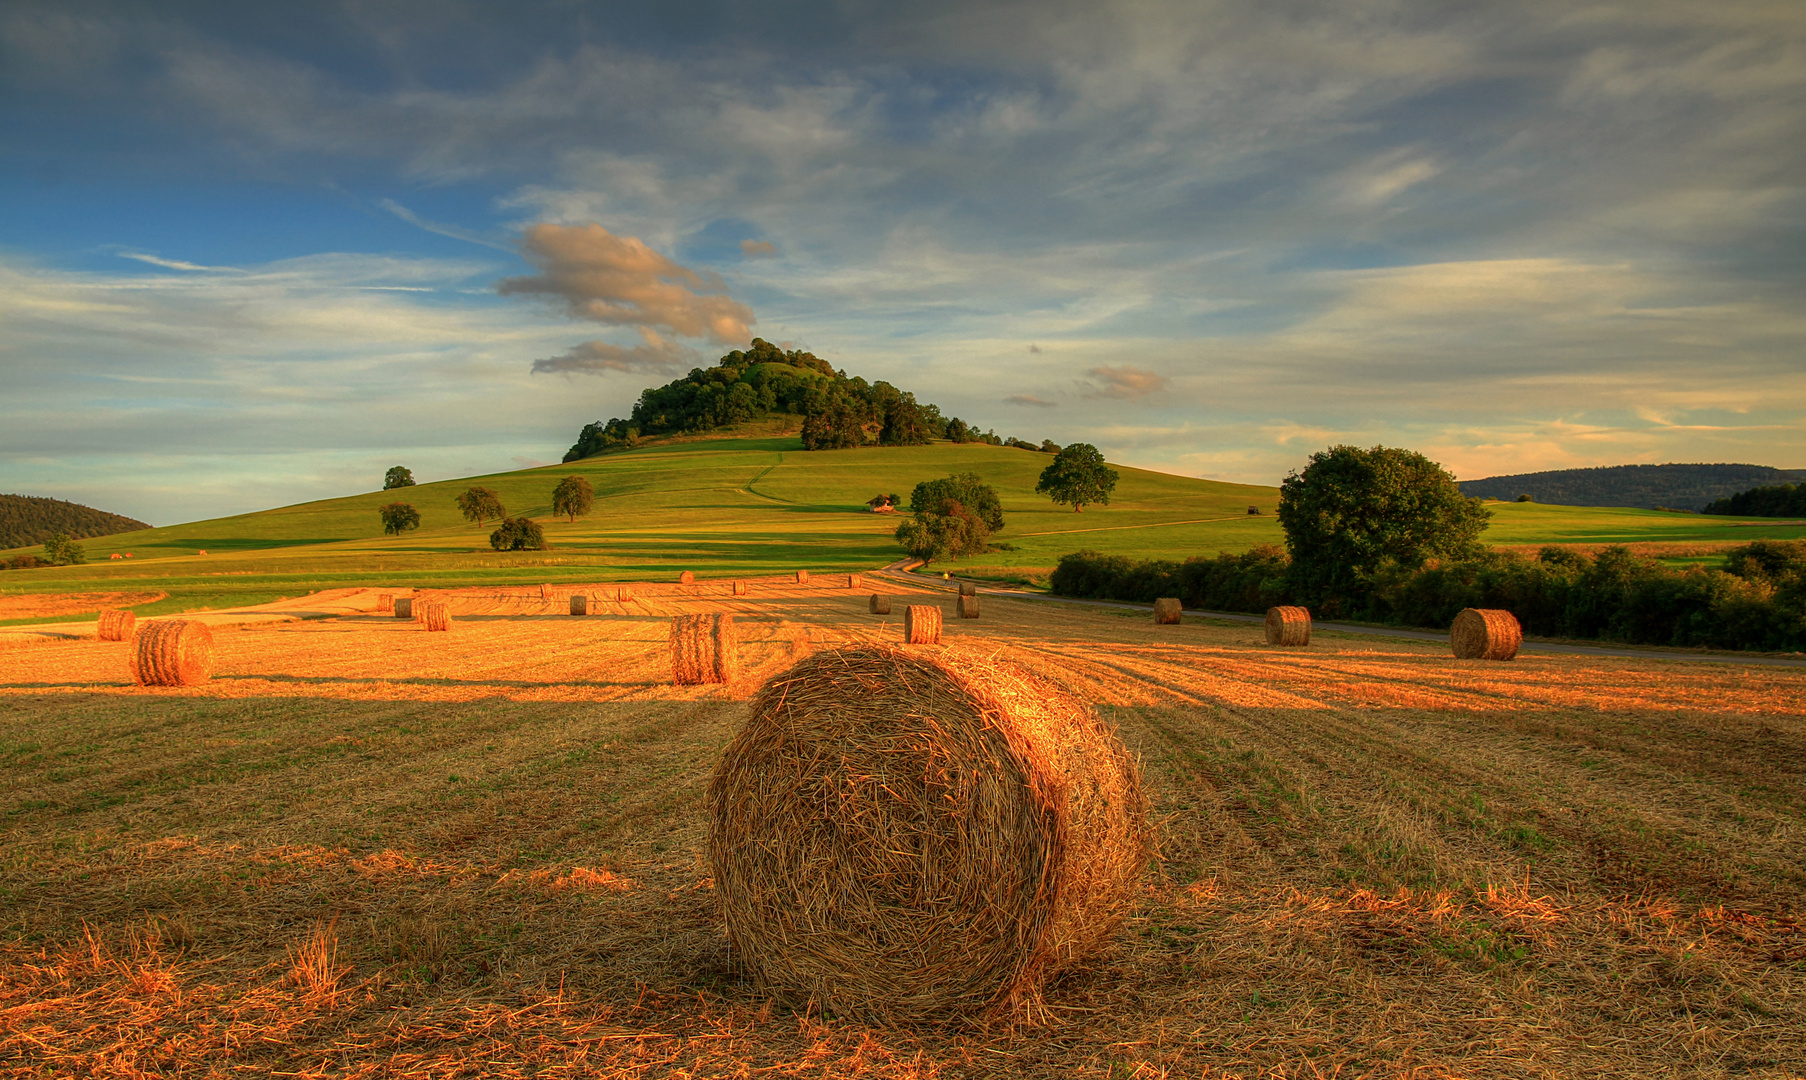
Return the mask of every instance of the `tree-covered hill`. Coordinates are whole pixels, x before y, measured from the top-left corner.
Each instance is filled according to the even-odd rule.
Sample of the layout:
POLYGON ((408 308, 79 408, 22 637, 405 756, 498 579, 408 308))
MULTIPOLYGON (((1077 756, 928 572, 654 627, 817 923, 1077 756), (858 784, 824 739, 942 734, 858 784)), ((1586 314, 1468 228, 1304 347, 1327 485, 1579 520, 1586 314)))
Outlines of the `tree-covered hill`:
POLYGON ((1702 511, 1712 502, 1759 486, 1806 480, 1806 470, 1788 470, 1749 464, 1663 464, 1659 465, 1628 465, 1508 475, 1460 482, 1463 492, 1472 497, 1513 500, 1527 493, 1534 502, 1556 505, 1611 507, 1662 508, 1702 511))
POLYGON ((0 494, 0 549, 40 545, 59 532, 74 539, 91 538, 151 528, 147 523, 73 503, 51 498, 4 494, 0 494))
POLYGON ((1703 513, 1749 517, 1781 517, 1806 518, 1806 482, 1798 484, 1786 484, 1762 486, 1716 500, 1704 508, 1703 513))

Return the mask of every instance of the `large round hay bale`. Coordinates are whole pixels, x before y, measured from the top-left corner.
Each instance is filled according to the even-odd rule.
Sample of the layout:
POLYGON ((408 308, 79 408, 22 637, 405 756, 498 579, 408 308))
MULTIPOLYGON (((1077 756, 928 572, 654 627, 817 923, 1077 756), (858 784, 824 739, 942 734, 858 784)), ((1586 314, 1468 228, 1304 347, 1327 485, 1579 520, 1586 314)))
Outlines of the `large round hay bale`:
POLYGON ((395 598, 392 593, 379 593, 376 598, 376 606, 375 610, 378 612, 392 612, 395 598))
POLYGON ((1269 645, 1284 646, 1305 646, 1309 644, 1312 622, 1308 609, 1295 606, 1276 606, 1269 609, 1265 618, 1265 630, 1266 640, 1269 645))
POLYGON ((693 572, 688 571, 684 571, 679 574, 678 582, 685 585, 694 584, 695 580, 695 576, 693 572))
POLYGON ((729 682, 738 675, 738 634, 733 614, 692 614, 673 616, 670 637, 674 684, 687 685, 729 682))
POLYGON ((976 583, 965 581, 958 582, 958 595, 963 596, 976 596, 976 583))
POLYGON ((734 581, 732 584, 732 595, 737 596, 743 596, 748 595, 749 591, 748 584, 744 581, 734 581))
POLYGON ((1456 617, 1451 628, 1451 642, 1455 657, 1463 659, 1506 660, 1515 659, 1522 642, 1521 625, 1510 611, 1495 609, 1469 609, 1462 610, 1456 617))
POLYGON ((149 622, 138 629, 129 666, 135 682, 142 686, 186 686, 205 682, 212 676, 216 661, 213 635, 206 624, 193 620, 170 619, 149 622))
POLYGON ((588 612, 588 598, 586 594, 574 593, 569 600, 569 614, 573 616, 586 616, 588 612))
POLYGON ((434 600, 427 602, 421 606, 421 616, 420 620, 424 626, 425 630, 439 632, 448 631, 452 622, 447 602, 434 600))
POLYGON ((709 784, 710 851, 715 887, 731 943, 761 989, 791 1002, 880 1019, 924 1017, 1036 1005, 1046 979, 1081 962, 1112 936, 1130 907, 1148 847, 1147 805, 1135 764, 1094 711, 1012 664, 962 649, 935 654, 870 646, 815 654, 762 687, 709 784))
POLYGON ((136 615, 128 610, 116 609, 101 612, 98 617, 97 634, 98 639, 110 641, 128 641, 132 636, 136 622, 136 615))
POLYGON ((913 645, 940 645, 942 618, 940 608, 928 605, 907 605, 904 612, 904 642, 913 645))
POLYGON ((795 581, 799 584, 807 584, 809 581, 809 571, 805 570, 797 570, 795 573, 795 581))
POLYGON ((960 595, 957 599, 957 615, 963 619, 975 619, 980 617, 979 596, 975 595, 960 595))
POLYGON ((408 597, 394 598, 393 605, 393 615, 399 619, 413 619, 413 599, 408 597))
POLYGON ((1155 624, 1166 625, 1175 625, 1181 622, 1182 605, 1180 600, 1175 598, 1160 598, 1155 601, 1153 612, 1155 624))
POLYGON ((887 615, 891 613, 891 597, 885 594, 871 594, 868 603, 869 613, 887 615))

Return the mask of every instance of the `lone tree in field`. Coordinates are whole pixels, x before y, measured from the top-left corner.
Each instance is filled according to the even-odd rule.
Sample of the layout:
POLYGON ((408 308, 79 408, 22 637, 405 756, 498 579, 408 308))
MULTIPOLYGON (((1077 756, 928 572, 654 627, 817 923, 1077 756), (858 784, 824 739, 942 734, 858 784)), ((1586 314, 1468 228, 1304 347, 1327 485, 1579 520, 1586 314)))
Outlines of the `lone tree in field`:
POLYGON ((483 487, 472 487, 456 498, 456 502, 466 520, 479 525, 491 518, 506 519, 507 514, 497 494, 490 489, 483 487))
POLYGON ((936 509, 917 509, 913 517, 900 523, 894 535, 899 544, 911 555, 926 562, 983 553, 987 548, 987 541, 991 531, 980 517, 957 500, 945 498, 936 509))
POLYGON ((54 533, 44 544, 44 561, 54 566, 75 565, 84 564, 86 560, 84 548, 65 533, 54 533))
POLYGON ((558 484, 553 493, 552 507, 555 514, 565 514, 573 524, 576 516, 586 515, 594 504, 594 492, 591 483, 585 477, 572 475, 565 478, 558 484))
POLYGON ((1107 504, 1119 477, 1116 471, 1108 467, 1101 453, 1091 444, 1076 443, 1060 449, 1052 463, 1043 470, 1036 487, 1037 493, 1047 494, 1056 503, 1073 505, 1075 512, 1082 512, 1084 506, 1091 503, 1107 504))
POLYGON ((550 546, 545 540, 542 527, 528 518, 505 518, 489 538, 492 548, 498 551, 525 550, 548 550, 550 546))
MULTIPOLYGON (((982 521, 988 531, 995 532, 1003 528, 1004 522, 999 495, 975 473, 960 473, 943 479, 919 482, 912 491, 910 505, 913 512, 943 513, 942 506, 948 499, 958 502, 982 521)), ((894 505, 895 495, 890 497, 894 505)))
POLYGON ((401 502, 393 502, 382 506, 379 511, 383 525, 383 532, 388 535, 396 535, 418 528, 420 524, 420 516, 417 510, 409 504, 401 502))
POLYGON ((385 476, 383 490, 388 490, 417 485, 410 470, 402 466, 398 465, 389 468, 385 476))
POLYGON ((1368 449, 1339 445, 1312 455, 1303 472, 1290 474, 1282 484, 1277 515, 1291 553, 1290 579, 1300 599, 1331 612, 1359 599, 1376 570, 1386 561, 1414 571, 1431 558, 1454 559, 1479 555, 1478 537, 1492 514, 1464 495, 1451 474, 1418 452, 1379 446, 1368 449))

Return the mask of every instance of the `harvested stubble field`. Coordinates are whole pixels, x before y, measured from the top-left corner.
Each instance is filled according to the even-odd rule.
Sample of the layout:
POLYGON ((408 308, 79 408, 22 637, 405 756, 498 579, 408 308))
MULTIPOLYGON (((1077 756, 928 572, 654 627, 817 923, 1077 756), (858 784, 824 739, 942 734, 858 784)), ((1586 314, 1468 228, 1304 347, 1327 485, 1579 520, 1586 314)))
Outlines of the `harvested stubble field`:
POLYGON ((453 592, 449 635, 376 614, 220 631, 218 675, 204 687, 145 690, 130 686, 122 642, 61 642, 9 653, 0 683, 0 775, 6 818, 0 893, 0 1071, 9 1075, 560 1076, 1799 1076, 1806 1048, 1806 672, 1534 654, 1504 665, 1454 661, 1444 646, 1319 634, 1309 649, 1270 650, 1259 627, 1194 621, 1165 627, 1119 613, 989 597, 983 621, 949 620, 949 638, 983 641, 1101 707, 1142 761, 1161 841, 1138 911, 1108 954, 1050 989, 1051 1027, 968 1021, 900 1030, 775 1009, 751 991, 724 944, 708 879, 704 786, 758 683, 813 649, 897 638, 908 585, 890 617, 867 614, 864 594, 760 581, 746 598, 710 583, 636 586, 636 600, 575 618, 533 589, 453 592), (732 610, 743 630, 743 680, 726 686, 670 686, 669 614, 732 610))

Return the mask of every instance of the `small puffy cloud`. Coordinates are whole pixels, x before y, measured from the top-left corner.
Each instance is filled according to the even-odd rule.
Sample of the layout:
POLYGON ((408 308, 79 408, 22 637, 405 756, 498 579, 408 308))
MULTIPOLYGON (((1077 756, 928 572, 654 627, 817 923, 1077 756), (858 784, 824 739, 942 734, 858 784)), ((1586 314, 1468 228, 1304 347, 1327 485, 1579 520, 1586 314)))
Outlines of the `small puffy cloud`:
POLYGON ((1167 387, 1170 380, 1154 372, 1129 365, 1115 366, 1106 365, 1089 369, 1086 373, 1093 381, 1095 385, 1089 396, 1125 399, 1142 399, 1167 387))
POLYGON ((768 241, 757 241, 748 239, 740 242, 741 249, 745 257, 749 258, 772 257, 776 255, 777 250, 774 244, 768 241))
POLYGON ((694 351, 664 339, 652 331, 642 328, 641 333, 644 340, 640 345, 626 346, 600 341, 586 341, 557 356, 535 360, 531 369, 533 373, 569 373, 601 375, 611 372, 643 372, 666 373, 680 371, 687 365, 693 365, 699 358, 694 351))
POLYGON ((531 226, 521 239, 523 256, 542 270, 538 276, 505 278, 496 286, 502 295, 541 295, 562 302, 571 316, 613 325, 661 327, 681 336, 707 338, 723 345, 746 341, 755 318, 750 308, 724 295, 726 288, 718 276, 701 274, 671 261, 635 237, 614 235, 599 225, 567 226, 545 223, 531 226))
POLYGON ((1006 404, 1045 408, 1057 407, 1055 402, 1042 399, 1033 395, 1020 394, 1010 396, 1003 399, 1006 404))

